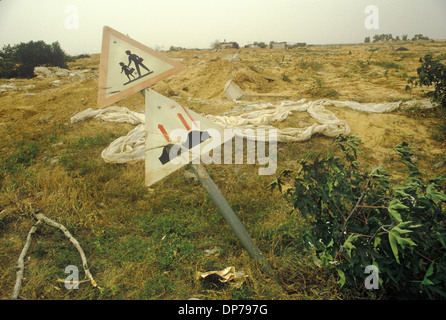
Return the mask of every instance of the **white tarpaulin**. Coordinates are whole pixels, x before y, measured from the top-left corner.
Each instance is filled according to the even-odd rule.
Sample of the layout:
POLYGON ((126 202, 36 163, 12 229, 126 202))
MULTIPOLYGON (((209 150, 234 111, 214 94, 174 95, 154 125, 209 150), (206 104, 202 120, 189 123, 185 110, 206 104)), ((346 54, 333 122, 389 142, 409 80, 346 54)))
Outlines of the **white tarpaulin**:
MULTIPOLYGON (((255 129, 263 129, 274 128, 271 123, 284 121, 290 115, 297 112, 307 112, 317 123, 305 127, 277 129, 277 141, 306 141, 317 133, 332 137, 342 134, 350 135, 351 129, 344 120, 337 118, 326 106, 351 108, 358 111, 378 113, 390 112, 409 108, 416 105, 426 109, 435 106, 429 101, 417 101, 382 103, 359 103, 351 101, 342 101, 326 100, 308 101, 304 99, 298 101, 284 101, 278 105, 270 103, 254 104, 244 107, 252 111, 237 116, 219 115, 204 115, 210 120, 226 128, 239 129, 245 137, 254 139, 258 137, 251 135, 256 133, 255 129)), ((71 123, 94 118, 106 121, 131 123, 137 126, 125 136, 119 138, 110 144, 102 153, 104 161, 110 163, 123 163, 134 160, 143 160, 145 156, 145 114, 132 111, 124 107, 114 106, 97 110, 89 109, 82 111, 71 118, 71 123)))
POLYGON ((143 160, 145 157, 145 131, 144 127, 145 119, 145 114, 132 111, 124 107, 112 106, 107 108, 94 110, 95 109, 89 108, 80 112, 71 118, 71 123, 75 123, 80 121, 84 121, 88 119, 96 119, 109 122, 129 123, 137 126, 125 136, 120 137, 109 145, 101 154, 105 162, 112 163, 125 163, 134 160, 143 160))

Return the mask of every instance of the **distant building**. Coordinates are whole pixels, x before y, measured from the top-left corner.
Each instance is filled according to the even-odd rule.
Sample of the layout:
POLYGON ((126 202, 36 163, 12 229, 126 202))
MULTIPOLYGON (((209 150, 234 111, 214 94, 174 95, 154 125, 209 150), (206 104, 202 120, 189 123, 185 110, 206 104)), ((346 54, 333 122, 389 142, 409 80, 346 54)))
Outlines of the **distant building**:
POLYGON ((271 42, 270 44, 270 48, 273 49, 286 49, 287 45, 287 43, 285 42, 271 42))

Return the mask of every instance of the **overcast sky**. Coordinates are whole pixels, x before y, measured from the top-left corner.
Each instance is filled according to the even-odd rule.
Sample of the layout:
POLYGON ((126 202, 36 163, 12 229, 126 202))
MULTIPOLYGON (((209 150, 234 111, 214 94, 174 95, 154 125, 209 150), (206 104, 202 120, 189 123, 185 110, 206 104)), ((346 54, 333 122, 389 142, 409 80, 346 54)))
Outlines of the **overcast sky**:
POLYGON ((258 40, 267 43, 271 41, 304 42, 311 44, 362 43, 365 37, 389 32, 394 36, 408 34, 409 38, 419 33, 434 39, 446 39, 446 0, 233 0, 30 0, 0 0, 0 49, 6 44, 14 45, 23 42, 42 40, 49 44, 57 40, 68 54, 97 53, 101 52, 102 30, 103 26, 109 26, 152 48, 167 49, 172 45, 188 48, 208 48, 216 40, 237 41, 241 46, 258 40), (374 11, 365 11, 369 5, 374 5, 374 11))

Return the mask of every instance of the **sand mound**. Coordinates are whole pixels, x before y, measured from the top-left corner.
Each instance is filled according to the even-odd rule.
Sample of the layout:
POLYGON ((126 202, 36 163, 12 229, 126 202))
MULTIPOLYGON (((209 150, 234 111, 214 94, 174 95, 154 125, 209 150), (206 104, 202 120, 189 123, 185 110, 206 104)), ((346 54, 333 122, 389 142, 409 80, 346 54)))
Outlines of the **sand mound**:
POLYGON ((249 92, 249 91, 254 92, 261 92, 267 90, 268 80, 263 77, 259 74, 250 69, 246 68, 242 68, 237 70, 231 79, 238 85, 239 85, 242 90, 249 92))

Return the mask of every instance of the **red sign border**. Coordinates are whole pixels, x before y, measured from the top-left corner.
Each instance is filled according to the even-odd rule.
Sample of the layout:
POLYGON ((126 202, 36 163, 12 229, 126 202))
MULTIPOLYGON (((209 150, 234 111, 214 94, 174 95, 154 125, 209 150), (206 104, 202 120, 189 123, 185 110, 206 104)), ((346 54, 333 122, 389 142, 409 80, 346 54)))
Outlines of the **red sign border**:
POLYGON ((97 103, 98 107, 103 108, 126 97, 142 90, 160 81, 165 78, 170 76, 185 69, 186 66, 166 56, 159 52, 148 47, 108 26, 104 26, 103 31, 102 44, 100 60, 99 80, 98 85, 98 96, 97 103), (136 84, 124 90, 114 94, 107 98, 106 93, 108 70, 109 57, 110 37, 112 35, 149 54, 171 65, 172 68, 156 76, 136 84))

